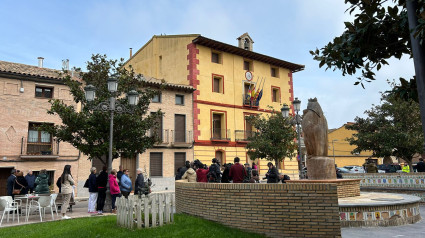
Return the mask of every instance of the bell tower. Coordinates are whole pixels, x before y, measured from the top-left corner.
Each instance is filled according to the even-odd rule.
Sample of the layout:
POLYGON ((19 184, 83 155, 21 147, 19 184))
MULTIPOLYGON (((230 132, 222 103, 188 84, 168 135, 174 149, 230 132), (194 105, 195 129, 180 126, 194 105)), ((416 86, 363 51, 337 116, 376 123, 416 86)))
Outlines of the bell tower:
POLYGON ((237 38, 238 42, 238 47, 246 50, 253 51, 253 43, 254 43, 252 39, 249 35, 248 33, 244 33, 244 34, 237 38))

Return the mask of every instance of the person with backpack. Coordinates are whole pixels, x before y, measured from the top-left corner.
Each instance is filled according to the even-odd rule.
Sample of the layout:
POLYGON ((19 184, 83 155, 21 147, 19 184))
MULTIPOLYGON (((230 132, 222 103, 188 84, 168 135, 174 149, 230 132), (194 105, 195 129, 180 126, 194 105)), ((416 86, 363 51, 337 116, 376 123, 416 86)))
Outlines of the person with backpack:
POLYGON ((253 168, 251 168, 249 163, 245 163, 244 165, 246 172, 246 176, 245 174, 244 181, 242 182, 246 183, 249 183, 251 179, 252 173, 251 174, 252 169, 253 168))
POLYGON ((220 166, 218 161, 215 157, 214 159, 213 157, 211 166, 209 168, 207 176, 208 180, 208 182, 219 183, 220 183, 221 179, 221 175, 220 166))

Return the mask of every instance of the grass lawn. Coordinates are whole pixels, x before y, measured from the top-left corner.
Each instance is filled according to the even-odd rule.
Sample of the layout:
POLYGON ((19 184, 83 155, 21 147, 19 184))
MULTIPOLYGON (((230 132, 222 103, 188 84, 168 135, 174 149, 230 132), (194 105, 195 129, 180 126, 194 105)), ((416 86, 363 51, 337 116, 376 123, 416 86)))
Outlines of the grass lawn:
POLYGON ((209 221, 196 217, 183 214, 176 214, 174 224, 165 225, 161 227, 136 230, 130 230, 116 226, 116 216, 100 216, 57 221, 12 227, 0 228, 0 237, 41 237, 43 238, 52 237, 56 238, 61 237, 115 237, 174 237, 172 238, 182 237, 186 238, 191 237, 197 237, 206 238, 215 237, 219 238, 228 237, 239 237, 243 238, 250 237, 265 237, 263 236, 246 232, 236 229, 227 227, 217 223, 209 221))

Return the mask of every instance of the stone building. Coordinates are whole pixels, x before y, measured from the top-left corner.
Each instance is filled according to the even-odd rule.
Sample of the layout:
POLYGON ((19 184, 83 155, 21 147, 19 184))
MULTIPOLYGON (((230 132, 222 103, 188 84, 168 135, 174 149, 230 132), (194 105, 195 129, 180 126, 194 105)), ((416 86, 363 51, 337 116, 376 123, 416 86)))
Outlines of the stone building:
MULTIPOLYGON (((293 73, 304 69, 304 66, 257 53, 253 51, 253 39, 246 33, 238 38, 238 46, 229 45, 197 34, 189 35, 168 35, 154 36, 126 62, 126 66, 132 65, 136 72, 156 78, 163 78, 172 83, 190 85, 196 89, 193 96, 194 157, 209 165, 212 158, 216 157, 223 163, 233 163, 233 158, 239 156, 242 163, 251 162, 245 148, 248 138, 252 133, 253 128, 246 119, 249 115, 263 113, 271 113, 270 106, 279 112, 283 103, 290 105, 294 98, 293 85, 293 73), (250 100, 254 88, 254 92, 262 88, 262 100, 250 100)), ((296 159, 291 160, 287 159, 280 166, 284 172, 298 178, 298 169, 296 159)), ((263 175, 267 170, 266 161, 258 161, 263 175)))

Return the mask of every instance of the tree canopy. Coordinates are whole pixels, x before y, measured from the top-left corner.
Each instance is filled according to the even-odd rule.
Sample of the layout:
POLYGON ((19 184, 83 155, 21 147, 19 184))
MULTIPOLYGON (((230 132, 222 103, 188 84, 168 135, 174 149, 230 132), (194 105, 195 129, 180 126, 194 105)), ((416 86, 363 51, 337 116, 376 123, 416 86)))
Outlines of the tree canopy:
MULTIPOLYGON (((344 0, 350 5, 346 11, 355 16, 354 22, 344 22, 345 26, 345 31, 322 48, 310 52, 319 63, 319 68, 326 65, 326 69, 338 70, 342 71, 342 75, 358 75, 359 70, 361 74, 357 78, 355 85, 359 84, 364 87, 363 82, 370 82, 376 79, 375 72, 380 70, 383 65, 388 65, 388 59, 394 57, 399 59, 404 55, 411 57, 412 53, 408 20, 408 15, 406 5, 406 0, 344 0)), ((412 98, 418 102, 415 79, 412 75, 411 79, 400 78, 401 84, 395 87, 395 91, 403 98, 412 98)), ((421 45, 425 36, 425 0, 416 0, 418 4, 416 11, 416 15, 418 19, 418 24, 415 30, 415 37, 419 38, 421 45)))
POLYGON ((295 141, 297 135, 295 130, 288 118, 284 118, 280 113, 273 113, 262 118, 262 115, 250 116, 248 119, 256 130, 252 137, 248 138, 249 142, 246 147, 248 150, 248 154, 252 160, 259 158, 276 162, 276 164, 281 161, 286 157, 291 158, 296 155, 297 145, 295 141))
POLYGON ((116 102, 126 106, 132 113, 114 114, 113 141, 113 157, 117 158, 121 156, 133 156, 138 153, 142 153, 148 148, 152 147, 157 140, 156 135, 148 136, 147 131, 156 126, 154 123, 162 113, 147 114, 148 108, 151 100, 158 92, 147 88, 143 88, 144 83, 141 75, 136 75, 131 67, 127 69, 123 67, 123 58, 119 61, 107 59, 106 55, 101 55, 97 54, 92 56, 91 61, 87 62, 87 71, 83 72, 79 69, 76 69, 79 78, 71 77, 70 73, 65 71, 63 75, 63 82, 68 86, 73 97, 73 101, 77 104, 81 104, 81 111, 78 107, 66 103, 59 99, 50 99, 51 107, 48 113, 53 115, 57 115, 62 119, 62 124, 53 126, 44 124, 43 129, 49 132, 60 141, 68 142, 83 153, 89 156, 89 159, 97 158, 106 164, 105 158, 109 150, 109 141, 110 113, 92 109, 98 104, 105 101, 108 102, 111 95, 107 87, 107 79, 112 75, 118 79, 118 91, 112 96, 116 98, 116 102), (89 102, 85 99, 85 95, 83 87, 89 84, 96 86, 96 96, 94 102, 89 102), (129 106, 127 98, 123 95, 133 89, 138 91, 139 95, 139 100, 138 104, 134 106, 129 106))
POLYGON ((375 157, 395 156, 404 160, 411 166, 413 156, 417 153, 422 153, 424 141, 420 118, 419 104, 412 100, 406 101, 397 97, 392 94, 382 94, 381 101, 381 105, 374 106, 369 110, 365 111, 366 118, 355 117, 355 124, 347 125, 346 129, 354 130, 358 133, 353 134, 353 137, 348 139, 349 143, 357 147, 351 153, 358 153, 362 151, 372 151, 375 157))

